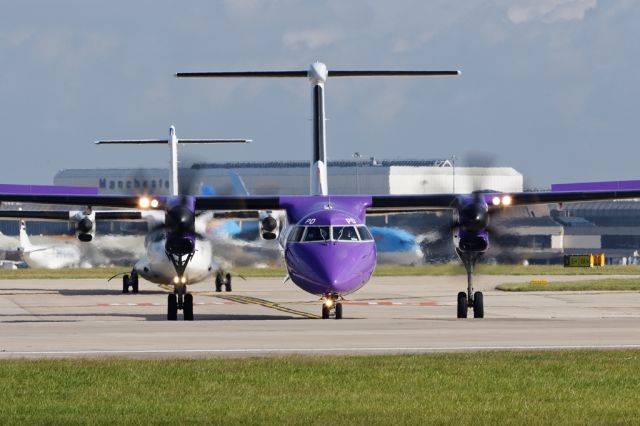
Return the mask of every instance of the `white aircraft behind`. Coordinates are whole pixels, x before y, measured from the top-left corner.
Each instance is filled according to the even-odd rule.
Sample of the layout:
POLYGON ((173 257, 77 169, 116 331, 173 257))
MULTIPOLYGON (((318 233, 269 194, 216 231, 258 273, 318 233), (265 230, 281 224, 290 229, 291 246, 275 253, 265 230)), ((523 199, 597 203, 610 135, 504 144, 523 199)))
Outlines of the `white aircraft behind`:
POLYGON ((32 244, 27 234, 25 221, 20 220, 19 243, 18 251, 22 253, 25 263, 31 268, 38 268, 55 269, 73 267, 82 267, 88 268, 92 265, 85 260, 83 262, 83 257, 80 248, 74 244, 66 243, 61 243, 42 245, 36 245, 32 244))

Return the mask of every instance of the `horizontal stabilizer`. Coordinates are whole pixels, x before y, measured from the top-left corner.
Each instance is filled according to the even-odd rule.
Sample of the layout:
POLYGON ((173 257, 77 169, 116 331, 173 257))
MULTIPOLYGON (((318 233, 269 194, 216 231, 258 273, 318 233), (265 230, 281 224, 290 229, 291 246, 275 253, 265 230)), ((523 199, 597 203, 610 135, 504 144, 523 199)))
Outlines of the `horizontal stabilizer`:
POLYGON ((228 78, 289 78, 293 77, 306 78, 308 75, 308 71, 304 70, 305 71, 251 71, 229 72, 189 72, 177 73, 175 77, 186 78, 205 78, 209 77, 228 78))
MULTIPOLYGON (((184 78, 305 78, 309 76, 309 71, 245 71, 241 72, 187 72, 177 73, 175 77, 184 78)), ((353 77, 376 76, 456 76, 462 73, 457 70, 437 70, 433 71, 425 70, 328 70, 328 77, 353 77)))
POLYGON ((215 144, 236 143, 249 143, 253 141, 250 139, 179 139, 178 142, 180 144, 215 144))
MULTIPOLYGON (((245 143, 249 143, 253 141, 250 139, 179 139, 178 142, 180 144, 210 144, 245 143)), ((163 144, 165 145, 169 143, 169 139, 147 139, 143 140, 115 140, 95 141, 95 144, 163 144)))

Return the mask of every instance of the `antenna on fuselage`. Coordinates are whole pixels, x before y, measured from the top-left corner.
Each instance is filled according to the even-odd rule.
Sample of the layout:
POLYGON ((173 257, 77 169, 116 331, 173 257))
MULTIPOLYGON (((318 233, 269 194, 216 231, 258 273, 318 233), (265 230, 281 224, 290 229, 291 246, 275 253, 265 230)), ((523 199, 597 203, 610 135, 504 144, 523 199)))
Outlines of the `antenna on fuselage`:
POLYGON ((178 155, 177 150, 178 144, 216 144, 239 143, 248 143, 252 141, 251 139, 178 139, 176 133, 174 125, 169 127, 169 139, 151 139, 129 140, 111 140, 95 141, 94 144, 158 144, 169 145, 170 153, 170 195, 179 195, 178 176, 178 155))
POLYGON ((189 78, 308 78, 312 86, 312 157, 310 167, 310 195, 328 195, 325 122, 324 85, 328 77, 357 77, 380 76, 387 77, 391 76, 400 77, 435 76, 455 76, 460 75, 460 71, 383 70, 327 70, 326 65, 320 62, 314 62, 307 71, 251 71, 229 72, 197 72, 177 73, 175 77, 189 78))

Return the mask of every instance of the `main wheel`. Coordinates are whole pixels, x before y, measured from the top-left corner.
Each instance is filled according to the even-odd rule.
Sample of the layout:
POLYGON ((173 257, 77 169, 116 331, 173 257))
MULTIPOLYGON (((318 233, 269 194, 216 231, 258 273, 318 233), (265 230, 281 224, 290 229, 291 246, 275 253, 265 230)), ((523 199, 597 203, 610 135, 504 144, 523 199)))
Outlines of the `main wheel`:
POLYGON ((225 290, 226 292, 230 292, 232 291, 231 280, 232 280, 231 275, 230 273, 227 273, 225 277, 225 290))
POLYGON ((335 307, 335 319, 342 319, 342 305, 341 303, 337 303, 335 307))
POLYGON ((168 297, 168 301, 167 320, 173 321, 177 320, 177 298, 175 294, 169 294, 168 297))
POLYGON ((122 293, 127 293, 129 292, 130 280, 129 275, 125 275, 123 276, 122 287, 122 293))
POLYGON ((483 318, 484 316, 483 296, 482 292, 476 292, 474 295, 473 308, 474 314, 474 318, 483 318))
POLYGON ((194 318, 193 313, 193 295, 189 293, 187 293, 184 297, 184 304, 183 308, 184 320, 187 321, 193 321, 194 318))
POLYGON ((327 308, 323 303, 322 308, 322 319, 328 319, 329 317, 329 312, 330 314, 329 308, 327 308))
POLYGON ((458 293, 457 302, 457 318, 467 318, 468 305, 467 296, 465 292, 460 292, 458 293))
POLYGON ((134 272, 132 272, 130 279, 130 283, 132 288, 132 292, 136 295, 139 291, 139 285, 138 274, 134 272))
POLYGON ((216 275, 215 282, 215 291, 217 292, 221 292, 222 290, 223 280, 223 276, 221 273, 217 273, 216 275))

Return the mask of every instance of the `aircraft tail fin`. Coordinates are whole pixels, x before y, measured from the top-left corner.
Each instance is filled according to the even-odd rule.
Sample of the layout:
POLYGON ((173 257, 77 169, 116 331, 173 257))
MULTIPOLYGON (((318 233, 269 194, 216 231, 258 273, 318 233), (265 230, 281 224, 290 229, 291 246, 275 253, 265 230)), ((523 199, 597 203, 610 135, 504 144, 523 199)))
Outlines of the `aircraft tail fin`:
POLYGON ((306 70, 264 71, 212 72, 195 72, 177 73, 175 77, 184 78, 308 78, 312 87, 312 153, 313 157, 310 166, 310 194, 315 195, 328 195, 326 146, 325 125, 324 92, 324 86, 328 77, 367 77, 371 76, 386 77, 450 76, 460 75, 460 71, 454 70, 439 71, 417 70, 328 70, 325 64, 316 61, 306 70))
POLYGON ((238 195, 249 196, 250 194, 241 176, 236 172, 230 172, 229 174, 231 181, 234 195, 238 195))
POLYGON ((20 220, 19 223, 19 240, 20 250, 26 252, 30 251, 33 247, 33 246, 28 236, 26 229, 26 224, 24 220, 20 220))
POLYGON ((177 139, 174 125, 169 127, 169 139, 145 139, 113 140, 101 140, 93 142, 97 145, 134 144, 143 144, 141 145, 158 144, 169 145, 170 151, 170 191, 171 195, 179 195, 178 176, 178 161, 177 148, 178 144, 222 144, 251 143, 251 139, 177 139))

